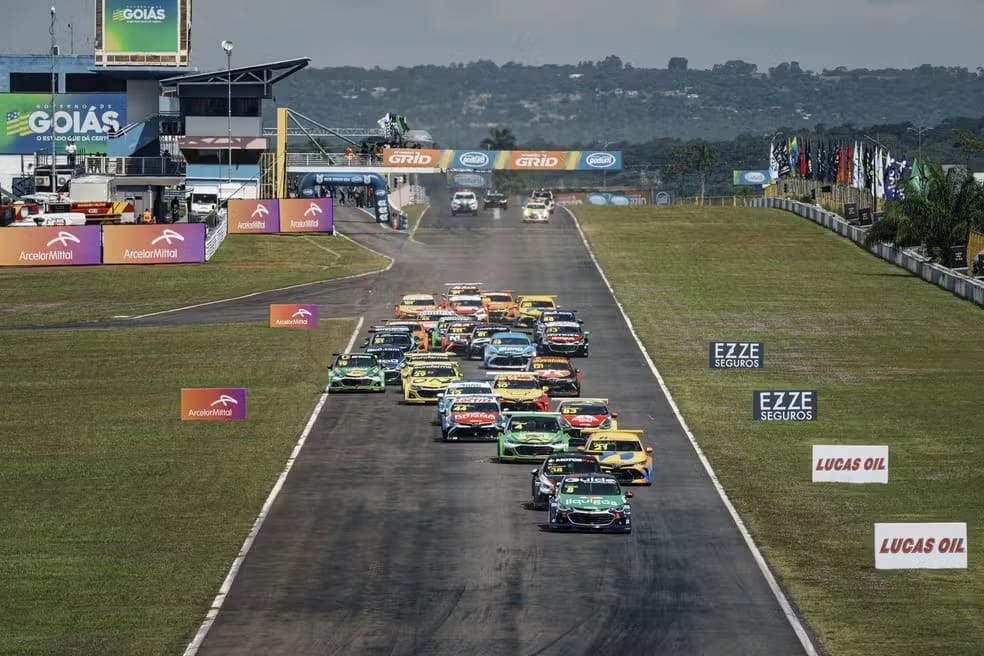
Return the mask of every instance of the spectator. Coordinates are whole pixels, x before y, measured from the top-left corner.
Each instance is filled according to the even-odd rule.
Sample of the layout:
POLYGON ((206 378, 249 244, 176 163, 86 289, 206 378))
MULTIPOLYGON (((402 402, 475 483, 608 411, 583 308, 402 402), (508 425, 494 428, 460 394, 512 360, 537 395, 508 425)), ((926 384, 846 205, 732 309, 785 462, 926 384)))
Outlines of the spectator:
POLYGON ((171 214, 171 222, 174 223, 178 221, 179 217, 179 211, 180 203, 177 197, 173 197, 170 204, 171 214))
POLYGON ((73 140, 70 138, 65 148, 65 152, 67 156, 68 162, 68 166, 74 169, 76 161, 77 148, 73 140))
POLYGON ((151 212, 149 208, 146 208, 143 213, 142 218, 142 224, 153 224, 153 217, 151 212))

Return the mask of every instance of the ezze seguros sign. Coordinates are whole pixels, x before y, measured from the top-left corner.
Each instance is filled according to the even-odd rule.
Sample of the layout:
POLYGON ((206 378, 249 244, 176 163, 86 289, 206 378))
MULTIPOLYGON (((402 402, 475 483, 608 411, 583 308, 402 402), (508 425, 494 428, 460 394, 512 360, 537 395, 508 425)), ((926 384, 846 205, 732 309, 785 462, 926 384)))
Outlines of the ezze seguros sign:
POLYGON ((753 418, 758 421, 813 421, 817 419, 817 390, 758 390, 753 393, 753 418))
POLYGON ((756 342, 711 342, 709 348, 709 364, 712 369, 762 368, 764 364, 764 344, 756 342))

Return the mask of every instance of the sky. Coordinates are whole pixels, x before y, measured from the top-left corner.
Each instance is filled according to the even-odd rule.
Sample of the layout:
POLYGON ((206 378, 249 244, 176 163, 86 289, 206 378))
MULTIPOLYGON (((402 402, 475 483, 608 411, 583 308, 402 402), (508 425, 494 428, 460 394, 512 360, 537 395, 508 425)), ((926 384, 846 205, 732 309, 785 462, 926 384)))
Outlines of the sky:
MULTIPOLYGON (((704 68, 736 58, 756 64, 762 72, 782 61, 798 61, 804 69, 910 67, 923 64, 984 67, 984 42, 978 35, 984 20, 984 0, 676 0, 351 0, 347 3, 322 0, 195 0, 192 33, 192 65, 203 70, 225 66, 221 40, 234 41, 233 65, 245 65, 309 56, 314 67, 349 65, 386 68, 490 59, 500 64, 510 61, 534 64, 600 60, 613 53, 637 67, 664 67, 671 56, 687 57, 692 68, 704 68)), ((47 52, 49 3, 0 0, 0 11, 15 8, 19 21, 0 20, 0 42, 5 53, 47 52)), ((71 51, 67 23, 74 23, 75 53, 91 52, 94 0, 53 0, 58 12, 57 37, 64 53, 71 51)), ((152 0, 133 0, 136 5, 152 4, 152 0)))

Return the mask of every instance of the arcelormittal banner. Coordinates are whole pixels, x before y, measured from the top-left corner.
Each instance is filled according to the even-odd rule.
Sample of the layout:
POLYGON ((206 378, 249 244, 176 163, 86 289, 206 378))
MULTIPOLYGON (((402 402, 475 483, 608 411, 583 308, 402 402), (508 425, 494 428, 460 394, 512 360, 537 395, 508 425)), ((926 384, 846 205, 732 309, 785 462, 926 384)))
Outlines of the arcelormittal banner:
POLYGON ((135 226, 117 225, 108 225, 103 227, 103 264, 171 264, 205 262, 205 225, 200 223, 188 224, 142 225, 135 226))
POLYGON ((0 229, 0 266, 45 266, 96 265, 101 263, 101 247, 100 226, 87 226, 35 227, 8 227, 0 229))

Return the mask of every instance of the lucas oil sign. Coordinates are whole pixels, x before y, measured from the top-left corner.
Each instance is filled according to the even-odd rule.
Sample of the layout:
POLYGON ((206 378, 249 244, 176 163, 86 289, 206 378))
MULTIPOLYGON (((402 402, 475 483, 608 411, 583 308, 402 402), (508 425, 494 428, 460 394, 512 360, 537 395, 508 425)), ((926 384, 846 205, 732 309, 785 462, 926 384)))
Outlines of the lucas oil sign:
POLYGON ((711 342, 709 349, 709 363, 711 369, 757 369, 764 367, 764 344, 756 342, 711 342))
POLYGON ((874 528, 875 569, 967 569, 969 548, 966 523, 875 523, 874 528))
POLYGON ((758 421, 815 421, 817 417, 817 390, 774 390, 764 391, 758 390, 753 393, 753 418, 758 421))
POLYGON ((812 445, 812 482, 869 483, 888 484, 888 446, 824 445, 812 445))
POLYGON ((79 152, 91 153, 105 153, 109 131, 127 124, 125 94, 56 94, 53 111, 50 94, 10 93, 0 93, 0 118, 3 122, 0 128, 0 154, 32 154, 38 151, 50 152, 53 127, 57 152, 63 152, 68 140, 73 140, 79 152))

